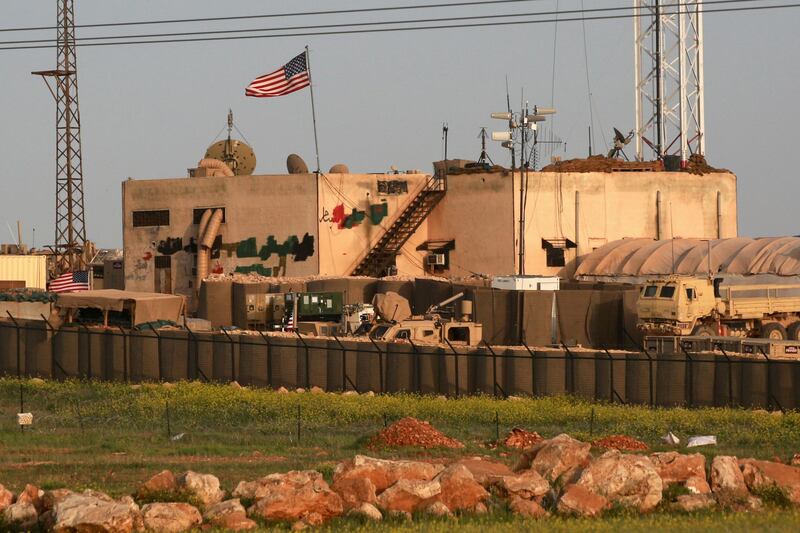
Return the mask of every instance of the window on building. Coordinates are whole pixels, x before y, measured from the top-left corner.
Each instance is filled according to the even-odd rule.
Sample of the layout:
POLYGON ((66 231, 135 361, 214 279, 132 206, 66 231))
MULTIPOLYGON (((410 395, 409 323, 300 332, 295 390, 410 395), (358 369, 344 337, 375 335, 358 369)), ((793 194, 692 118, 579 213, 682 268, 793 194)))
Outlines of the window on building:
POLYGON ((133 227, 170 226, 170 214, 169 210, 151 210, 149 211, 134 211, 132 214, 132 219, 133 227))
POLYGON ((204 212, 210 209, 212 210, 218 209, 222 209, 222 223, 226 223, 226 212, 224 207, 218 207, 211 207, 197 208, 193 209, 193 221, 192 223, 196 225, 199 224, 204 212))
POLYGON ((572 241, 565 238, 558 239, 541 239, 542 247, 546 252, 546 267, 562 267, 566 266, 566 261, 565 250, 570 249, 574 249, 578 246, 572 241))

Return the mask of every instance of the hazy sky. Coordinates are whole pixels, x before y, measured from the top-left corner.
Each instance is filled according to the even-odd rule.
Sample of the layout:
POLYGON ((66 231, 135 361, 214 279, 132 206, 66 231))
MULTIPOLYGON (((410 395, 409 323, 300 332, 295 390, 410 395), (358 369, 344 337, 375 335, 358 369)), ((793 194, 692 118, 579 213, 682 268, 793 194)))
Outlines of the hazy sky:
MULTIPOLYGON (((323 170, 340 161, 356 172, 387 170, 390 166, 431 172, 431 162, 442 157, 441 126, 445 120, 450 126, 449 155, 476 159, 480 149, 477 137, 481 125, 501 129, 503 124, 488 118, 489 112, 505 110, 505 75, 517 108, 522 90, 531 104, 557 106, 556 133, 567 142, 565 157, 586 156, 589 110, 581 23, 559 23, 553 82, 554 27, 552 23, 504 27, 154 45, 78 48, 78 62, 88 236, 101 246, 121 246, 121 180, 183 176, 199 159, 224 125, 229 106, 234 111, 236 123, 257 152, 257 173, 284 173, 287 153, 298 152, 313 168, 314 150, 308 90, 275 99, 245 98, 243 89, 254 77, 273 70, 310 45, 323 170)), ((733 170, 739 177, 739 234, 750 236, 797 234, 797 200, 800 196, 800 182, 795 164, 800 118, 796 95, 800 69, 800 8, 750 13, 708 14, 705 21, 706 137, 709 163, 733 170)), ((22 219, 28 244, 36 227, 36 245, 53 241, 55 105, 43 82, 29 71, 55 67, 54 49, 0 52, 0 226, 22 219)), ((632 20, 586 22, 590 83, 594 102, 595 142, 603 148, 613 125, 626 132, 634 127, 632 20)), ((224 16, 414 4, 413 0, 244 1, 178 0, 75 0, 77 24, 123 21, 224 16)), ((506 5, 342 16, 269 19, 181 26, 158 25, 79 31, 78 36, 279 26, 554 10, 557 0, 542 0, 506 5)), ((55 0, 4 0, 1 27, 48 26, 56 22, 55 0)), ((34 33, 0 32, 0 41, 55 37, 52 31, 34 33)), ((584 0, 585 7, 629 6, 632 0, 584 0)), ((493 145, 489 153, 498 163, 508 164, 507 152, 493 145)), ((560 0, 561 10, 580 8, 581 0, 560 0)), ((12 241, 7 229, 1 227, 0 243, 12 241)))

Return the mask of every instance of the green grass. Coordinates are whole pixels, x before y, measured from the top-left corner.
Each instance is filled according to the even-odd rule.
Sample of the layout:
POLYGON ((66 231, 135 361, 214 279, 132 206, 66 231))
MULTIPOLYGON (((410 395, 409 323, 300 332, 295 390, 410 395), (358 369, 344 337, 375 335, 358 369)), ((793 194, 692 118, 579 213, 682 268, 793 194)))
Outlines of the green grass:
MULTIPOLYGON (((591 402, 565 397, 506 400, 484 397, 449 399, 412 395, 345 396, 336 394, 286 394, 221 385, 191 383, 130 385, 109 383, 21 381, 0 378, 0 483, 17 492, 28 482, 44 487, 94 488, 118 496, 134 492, 143 481, 165 468, 178 473, 189 469, 218 475, 224 488, 231 491, 238 482, 292 469, 317 469, 330 478, 335 463, 359 453, 385 457, 450 457, 458 455, 490 455, 512 464, 516 458, 514 451, 486 448, 486 443, 517 425, 549 437, 564 432, 587 441, 607 435, 626 434, 644 441, 654 450, 670 449, 659 440, 670 429, 685 441, 689 435, 712 434, 718 437, 719 446, 694 449, 709 456, 723 454, 769 459, 777 455, 785 460, 800 450, 800 414, 781 415, 741 409, 670 409, 591 402), (467 450, 366 450, 367 437, 393 420, 406 416, 427 420, 443 432, 464 442, 467 450), (15 421, 21 386, 26 410, 34 413, 34 425, 21 432, 15 421), (178 441, 168 439, 167 411, 170 435, 186 434, 178 441), (300 442, 297 438, 298 407, 300 423, 300 442)), ((469 530, 486 529, 488 519, 496 530, 539 529, 557 531, 589 528, 596 530, 694 529, 725 530, 747 529, 759 523, 800 526, 800 514, 780 508, 781 497, 775 493, 769 513, 731 517, 722 513, 685 517, 667 513, 643 517, 611 517, 599 522, 557 519, 534 523, 513 517, 461 518, 458 527, 469 530)), ((395 523, 380 525, 379 530, 413 530, 422 526, 395 523)), ((453 523, 425 520, 425 530, 449 529, 453 523)), ((358 522, 350 519, 335 524, 346 530, 359 530, 358 522)))

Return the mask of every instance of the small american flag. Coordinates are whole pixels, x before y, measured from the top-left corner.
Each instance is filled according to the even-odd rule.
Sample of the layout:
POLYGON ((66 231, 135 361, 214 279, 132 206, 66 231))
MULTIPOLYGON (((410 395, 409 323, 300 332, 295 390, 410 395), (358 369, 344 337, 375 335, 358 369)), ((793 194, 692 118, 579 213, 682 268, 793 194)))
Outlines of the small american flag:
POLYGON ((89 290, 89 271, 77 271, 75 272, 67 272, 57 277, 48 284, 48 291, 58 293, 63 292, 82 291, 89 290))
POLYGON ((306 87, 310 85, 310 79, 307 64, 306 53, 304 52, 295 57, 286 64, 274 72, 256 78, 246 89, 245 96, 260 97, 272 97, 286 95, 306 87))

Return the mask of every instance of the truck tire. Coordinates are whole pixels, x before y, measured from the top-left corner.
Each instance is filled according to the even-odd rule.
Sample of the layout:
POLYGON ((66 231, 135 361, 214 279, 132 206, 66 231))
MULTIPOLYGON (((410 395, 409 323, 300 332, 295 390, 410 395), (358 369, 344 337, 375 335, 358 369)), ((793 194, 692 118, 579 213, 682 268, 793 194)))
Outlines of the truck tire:
POLYGON ((777 340, 786 340, 788 336, 787 330, 780 323, 772 322, 762 326, 761 331, 761 337, 766 339, 777 340))
POLYGON ((791 323, 787 329, 788 340, 792 340, 796 340, 794 341, 800 340, 800 321, 791 323))
POLYGON ((699 324, 693 329, 691 335, 696 336, 710 337, 718 335, 717 329, 712 325, 708 324, 699 324))

